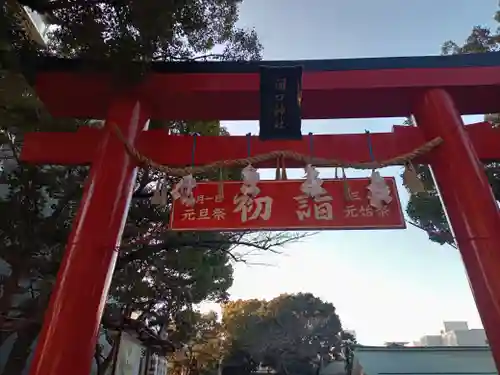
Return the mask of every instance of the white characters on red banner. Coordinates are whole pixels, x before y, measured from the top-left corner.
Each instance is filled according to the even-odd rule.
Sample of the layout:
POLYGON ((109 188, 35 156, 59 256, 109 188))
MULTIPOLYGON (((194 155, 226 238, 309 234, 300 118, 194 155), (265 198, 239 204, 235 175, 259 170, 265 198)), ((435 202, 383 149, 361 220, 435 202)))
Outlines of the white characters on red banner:
POLYGON ((219 196, 220 195, 212 196, 199 195, 197 196, 196 197, 196 204, 203 204, 207 201, 214 201, 215 203, 219 203, 223 201, 223 197, 219 196))
POLYGON ((212 218, 214 218, 216 220, 224 220, 226 216, 226 213, 224 208, 214 208, 213 212, 212 213, 212 218))
POLYGON ((376 210, 376 213, 378 217, 385 217, 389 216, 389 207, 386 205, 382 207, 381 208, 376 210))
POLYGON ((344 218, 354 218, 365 217, 363 218, 372 217, 385 217, 389 215, 389 207, 385 205, 380 208, 376 209, 370 205, 362 205, 360 206, 355 204, 355 200, 356 201, 362 200, 359 196, 359 192, 351 192, 352 203, 345 206, 344 209, 344 218))
POLYGON ((272 207, 273 199, 267 196, 257 197, 252 199, 245 195, 236 195, 233 200, 233 201, 236 206, 232 212, 240 212, 241 218, 242 223, 249 221, 255 220, 260 217, 262 219, 266 221, 270 219, 272 212, 272 207))
POLYGON ((181 220, 185 221, 202 220, 207 220, 211 219, 216 220, 224 220, 226 217, 226 212, 224 208, 216 208, 218 207, 212 209, 203 207, 203 204, 208 201, 213 201, 219 203, 223 201, 223 198, 219 196, 212 197, 212 196, 199 195, 195 197, 196 203, 194 208, 185 208, 181 215, 181 220))
POLYGON ((297 217, 301 222, 307 218, 311 218, 312 213, 316 220, 333 220, 333 208, 331 202, 334 199, 329 195, 324 195, 318 196, 312 199, 306 195, 303 195, 294 197, 298 204, 298 210, 296 210, 297 217))
MULTIPOLYGON (((315 191, 316 195, 311 197, 311 192, 297 192, 297 185, 292 186, 295 190, 280 190, 279 186, 268 192, 264 190, 260 195, 252 197, 241 193, 235 189, 224 197, 215 193, 215 184, 213 188, 214 193, 200 191, 200 195, 194 196, 195 206, 186 206, 177 202, 175 218, 179 223, 178 230, 220 228, 236 229, 293 228, 367 228, 402 227, 402 218, 398 216, 400 205, 387 203, 374 207, 373 203, 366 195, 364 191, 366 187, 365 181, 360 180, 350 186, 355 188, 350 191, 350 199, 343 198, 341 187, 345 187, 340 180, 332 191, 328 181, 322 191, 315 191)), ((172 226, 175 230, 175 221, 172 226)))
POLYGON ((226 212, 224 208, 214 208, 211 213, 208 208, 197 209, 186 209, 182 212, 181 216, 181 220, 185 221, 186 220, 192 221, 195 220, 206 220, 210 219, 219 220, 224 220, 226 217, 226 212))
POLYGON ((197 218, 196 213, 194 209, 185 209, 182 213, 182 220, 196 220, 197 218))

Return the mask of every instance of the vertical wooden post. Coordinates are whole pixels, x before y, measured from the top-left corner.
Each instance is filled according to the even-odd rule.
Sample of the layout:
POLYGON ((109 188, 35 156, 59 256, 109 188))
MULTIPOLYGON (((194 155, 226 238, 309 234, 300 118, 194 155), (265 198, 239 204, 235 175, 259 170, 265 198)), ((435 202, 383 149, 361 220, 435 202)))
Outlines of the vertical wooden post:
POLYGON ((110 124, 114 123, 120 128, 127 140, 133 143, 139 134, 148 126, 148 113, 136 99, 127 97, 118 99, 111 105, 99 149, 95 156, 85 188, 83 197, 68 242, 48 309, 45 315, 44 323, 30 370, 30 375, 89 375, 101 318, 117 257, 118 249, 134 187, 137 169, 135 163, 127 153, 124 146, 112 131, 110 124))
POLYGON ((438 137, 443 138, 443 144, 432 152, 431 166, 457 243, 460 250, 474 296, 492 351, 496 366, 500 371, 500 217, 497 206, 482 165, 467 134, 462 120, 449 94, 440 88, 426 92, 414 108, 415 119, 427 139, 438 137))

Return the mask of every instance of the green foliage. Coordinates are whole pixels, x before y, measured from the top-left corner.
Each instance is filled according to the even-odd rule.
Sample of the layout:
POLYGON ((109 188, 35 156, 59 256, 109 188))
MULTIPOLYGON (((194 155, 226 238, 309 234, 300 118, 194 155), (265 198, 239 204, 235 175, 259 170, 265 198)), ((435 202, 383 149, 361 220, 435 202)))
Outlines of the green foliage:
MULTIPOLYGON (((203 374, 203 375, 216 374, 222 357, 222 350, 223 340, 221 323, 218 320, 217 314, 213 312, 202 314, 198 312, 187 311, 183 320, 191 322, 182 332, 183 337, 178 339, 184 343, 183 349, 173 354, 169 359, 169 373, 180 375, 203 374)), ((176 331, 181 333, 181 330, 176 331)))
POLYGON ((79 0, 20 0, 20 3, 46 16, 60 26, 52 32, 53 47, 60 53, 70 56, 102 57, 107 56, 124 61, 137 60, 145 61, 156 60, 189 59, 202 55, 225 60, 259 60, 261 56, 261 46, 255 31, 237 28, 238 12, 242 0, 167 0, 152 0, 148 1, 136 0, 99 0, 95 1, 79 0))
POLYGON ((406 209, 408 215, 416 225, 427 232, 431 240, 442 245, 447 244, 454 246, 454 239, 449 227, 446 216, 443 209, 438 192, 434 184, 434 181, 429 167, 421 165, 415 167, 419 177, 426 189, 426 193, 420 193, 411 195, 406 209))
MULTIPOLYGON (((416 166, 419 177, 424 183, 427 189, 427 193, 412 195, 407 206, 406 212, 415 225, 426 231, 432 241, 441 244, 447 244, 455 246, 455 242, 447 221, 439 196, 428 166, 416 166)), ((454 54, 483 53, 495 52, 500 51, 500 28, 494 31, 489 28, 480 26, 475 26, 467 39, 462 45, 458 45, 456 42, 448 41, 443 44, 442 51, 444 55, 454 54)), ((494 194, 496 199, 500 201, 500 165, 497 163, 487 163, 484 167, 494 194)), ((500 119, 498 114, 487 114, 484 119, 491 122, 497 126, 500 124, 500 119)), ((495 13, 495 20, 500 23, 500 10, 495 13)), ((413 125, 412 119, 406 121, 406 125, 413 125)))
MULTIPOLYGON (((499 46, 500 36, 497 32, 495 33, 487 27, 475 26, 463 45, 461 46, 452 41, 446 41, 442 47, 442 54, 445 55, 465 54, 472 53, 479 53, 496 52, 500 50, 499 46)), ((498 11, 494 19, 498 22, 500 13, 498 11)))
POLYGON ((225 347, 226 351, 223 364, 227 368, 236 368, 248 372, 254 369, 259 365, 270 367, 279 373, 288 374, 315 374, 319 367, 329 361, 341 356, 343 338, 352 339, 347 333, 343 334, 340 320, 332 304, 325 302, 309 293, 301 293, 293 295, 283 294, 269 301, 257 300, 240 300, 224 304, 222 321, 226 338, 225 347))

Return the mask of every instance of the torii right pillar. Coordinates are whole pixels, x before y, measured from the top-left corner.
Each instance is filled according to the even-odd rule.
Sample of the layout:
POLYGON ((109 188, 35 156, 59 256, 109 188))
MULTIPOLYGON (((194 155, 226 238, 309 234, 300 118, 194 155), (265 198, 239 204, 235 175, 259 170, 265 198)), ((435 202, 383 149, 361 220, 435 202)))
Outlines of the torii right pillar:
POLYGON ((497 368, 500 371, 500 217, 499 210, 482 165, 466 132, 463 121, 450 95, 443 89, 436 89, 425 92, 413 109, 415 119, 426 139, 441 137, 444 142, 433 151, 430 160, 433 175, 439 189, 443 203, 465 266, 479 313, 481 317, 497 368))

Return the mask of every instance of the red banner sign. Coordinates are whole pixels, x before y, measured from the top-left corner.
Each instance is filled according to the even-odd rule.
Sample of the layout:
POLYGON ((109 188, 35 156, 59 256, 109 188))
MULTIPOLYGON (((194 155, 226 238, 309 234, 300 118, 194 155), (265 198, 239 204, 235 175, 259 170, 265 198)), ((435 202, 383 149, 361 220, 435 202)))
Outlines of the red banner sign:
POLYGON ((219 186, 218 182, 208 183, 199 183, 195 189, 196 204, 192 207, 188 207, 178 200, 174 202, 170 225, 171 230, 186 231, 216 230, 221 231, 254 230, 366 229, 402 229, 406 227, 394 178, 385 178, 391 190, 392 202, 378 210, 371 207, 367 196, 370 179, 347 179, 353 200, 344 199, 344 180, 325 180, 323 186, 328 193, 314 200, 304 195, 300 189, 303 180, 273 181, 263 181, 258 184, 261 193, 250 202, 246 203, 240 192, 241 182, 224 182, 224 198, 219 197, 219 186))

